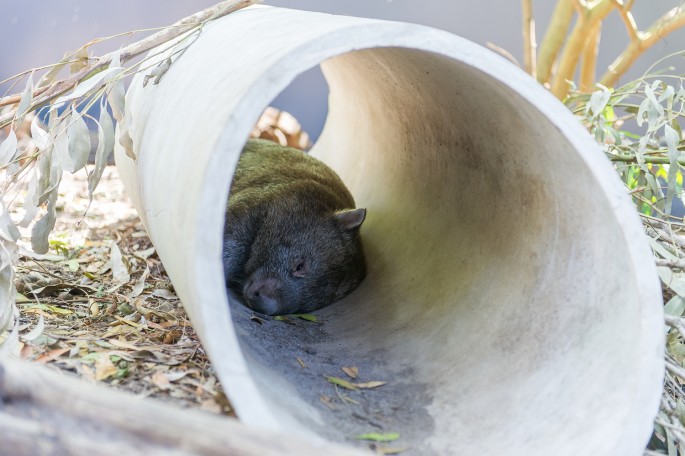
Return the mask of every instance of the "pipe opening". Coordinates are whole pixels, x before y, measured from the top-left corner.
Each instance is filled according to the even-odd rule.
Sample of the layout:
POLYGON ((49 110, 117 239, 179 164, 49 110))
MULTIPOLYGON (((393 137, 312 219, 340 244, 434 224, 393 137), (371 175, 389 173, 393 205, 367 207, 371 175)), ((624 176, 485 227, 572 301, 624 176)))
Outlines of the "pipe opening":
POLYGON ((329 114, 322 136, 310 153, 336 170, 353 193, 358 206, 369 211, 361 232, 369 271, 361 287, 342 300, 315 313, 318 323, 293 318, 283 321, 257 316, 231 299, 231 315, 242 351, 258 388, 283 417, 328 438, 352 442, 357 434, 400 432, 399 445, 411 446, 412 454, 430 454, 434 451, 482 451, 495 431, 499 443, 522 444, 521 420, 537 423, 533 438, 543 447, 546 439, 564 440, 556 431, 569 426, 581 433, 588 424, 574 419, 572 403, 612 402, 621 394, 608 392, 596 380, 611 377, 611 366, 602 367, 617 349, 640 350, 630 332, 639 330, 639 322, 628 315, 617 318, 604 304, 618 293, 626 306, 638 306, 633 283, 621 286, 596 271, 611 271, 630 260, 614 233, 620 229, 615 219, 607 220, 610 204, 590 189, 597 184, 565 136, 532 104, 500 82, 467 65, 433 53, 401 48, 374 48, 347 53, 324 62, 322 68, 330 87, 329 114), (331 383, 326 377, 338 377, 353 383, 387 382, 381 387, 351 391, 331 383), (342 368, 358 368, 358 378, 350 378, 342 368), (592 374, 583 374, 583 368, 592 365, 592 374))

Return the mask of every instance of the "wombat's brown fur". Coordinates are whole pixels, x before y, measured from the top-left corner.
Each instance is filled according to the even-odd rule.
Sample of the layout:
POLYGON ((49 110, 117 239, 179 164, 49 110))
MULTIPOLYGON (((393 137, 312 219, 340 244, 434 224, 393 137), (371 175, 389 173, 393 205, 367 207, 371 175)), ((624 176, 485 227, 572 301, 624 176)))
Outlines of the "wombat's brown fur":
POLYGON ((358 286, 367 273, 359 233, 359 229, 366 215, 366 209, 356 209, 353 198, 336 173, 319 161, 301 151, 264 140, 250 140, 245 146, 234 175, 229 198, 224 235, 223 257, 227 283, 230 289, 243 298, 245 304, 253 310, 269 315, 277 315, 308 312, 328 305, 348 294, 358 286))

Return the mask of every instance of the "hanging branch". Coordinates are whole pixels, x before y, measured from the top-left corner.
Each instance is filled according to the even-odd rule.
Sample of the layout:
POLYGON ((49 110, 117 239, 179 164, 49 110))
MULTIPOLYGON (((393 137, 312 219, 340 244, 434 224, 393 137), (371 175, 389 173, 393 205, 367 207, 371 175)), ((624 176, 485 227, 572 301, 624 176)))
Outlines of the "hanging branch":
POLYGON ((583 52, 582 57, 580 77, 580 88, 581 92, 590 93, 594 88, 594 83, 596 75, 597 58, 598 54, 602 22, 597 22, 590 31, 587 38, 583 52))
POLYGON ((536 76, 536 47, 537 49, 535 34, 535 22, 533 17, 532 4, 532 0, 522 0, 523 24, 524 52, 524 63, 525 71, 532 76, 536 76))
MULTIPOLYGON (((149 51, 154 48, 176 38, 210 20, 216 19, 258 2, 260 0, 231 0, 219 3, 202 11, 187 17, 164 29, 152 35, 121 49, 119 55, 121 64, 149 51)), ((112 59, 111 53, 96 58, 82 69, 68 78, 52 82, 48 80, 42 80, 34 92, 34 99, 29 110, 39 107, 72 89, 89 76, 96 72, 108 67, 112 59)), ((22 94, 13 94, 0 99, 0 107, 15 104, 20 101, 22 94)), ((0 117, 0 128, 10 123, 17 111, 12 109, 0 117)), ((60 68, 72 60, 76 52, 68 55, 58 64, 60 68)), ((86 48, 95 41, 85 44, 81 49, 86 48)))

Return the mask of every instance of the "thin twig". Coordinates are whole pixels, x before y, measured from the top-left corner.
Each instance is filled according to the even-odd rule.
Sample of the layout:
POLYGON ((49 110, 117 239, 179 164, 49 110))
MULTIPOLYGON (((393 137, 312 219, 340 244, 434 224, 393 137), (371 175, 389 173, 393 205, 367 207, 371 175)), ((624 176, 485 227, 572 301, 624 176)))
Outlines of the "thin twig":
POLYGON ((655 262, 657 266, 662 267, 668 267, 674 269, 685 269, 685 260, 684 260, 655 259, 655 262))
MULTIPOLYGON (((609 159, 614 162, 620 162, 637 163, 637 158, 633 155, 608 155, 609 159)), ((645 156, 644 159, 645 163, 652 164, 670 164, 670 159, 667 157, 651 157, 645 156)), ((685 166, 685 158, 681 158, 677 160, 679 165, 685 166)))
POLYGON ((675 375, 679 377, 680 379, 685 381, 685 369, 679 366, 674 363, 668 358, 666 358, 665 366, 668 371, 675 375))
POLYGON ((520 62, 507 50, 495 44, 490 42, 486 42, 486 46, 490 49, 498 53, 511 62, 520 68, 521 66, 520 62))

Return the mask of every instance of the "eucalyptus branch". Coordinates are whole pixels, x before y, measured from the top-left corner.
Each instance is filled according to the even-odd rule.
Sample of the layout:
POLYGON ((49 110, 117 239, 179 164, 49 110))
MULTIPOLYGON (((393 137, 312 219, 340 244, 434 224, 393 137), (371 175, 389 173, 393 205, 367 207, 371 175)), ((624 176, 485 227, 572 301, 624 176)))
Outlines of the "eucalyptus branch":
POLYGON ((602 22, 597 22, 590 30, 584 47, 581 66, 580 81, 580 88, 581 92, 590 92, 593 90, 596 73, 597 60, 602 22))
POLYGON ((535 22, 533 17, 532 4, 532 0, 522 0, 523 24, 524 52, 524 59, 525 71, 534 77, 536 74, 536 51, 535 22))
MULTIPOLYGON (((635 155, 615 155, 609 154, 608 157, 613 162, 624 162, 637 164, 637 159, 635 155)), ((644 156, 644 162, 648 164, 670 164, 670 161, 668 157, 652 157, 644 156)), ((677 162, 680 166, 685 166, 685 158, 679 158, 677 162)))
POLYGON ((557 98, 561 99, 565 98, 569 90, 569 86, 567 81, 572 79, 576 69, 580 56, 583 51, 588 35, 598 22, 604 20, 614 7, 612 0, 598 0, 591 5, 586 5, 575 24, 572 31, 567 40, 563 51, 559 58, 558 66, 551 83, 551 91, 557 98))
POLYGON ((609 67, 607 71, 600 80, 601 84, 610 87, 615 85, 620 77, 627 71, 639 56, 662 39, 672 32, 685 25, 685 10, 682 6, 678 6, 666 13, 657 20, 644 32, 637 32, 637 39, 631 41, 628 45, 609 67))
POLYGON ((558 54, 563 46, 573 15, 575 0, 559 0, 557 3, 545 34, 539 48, 536 73, 538 82, 543 83, 547 83, 549 79, 558 54))
MULTIPOLYGON (((119 57, 122 64, 158 46, 176 38, 188 31, 198 27, 208 21, 221 17, 258 2, 260 0, 228 0, 215 5, 202 11, 182 19, 171 26, 139 41, 126 46, 120 50, 119 57)), ((41 106, 52 99, 67 92, 91 75, 105 68, 111 63, 112 54, 107 54, 97 58, 75 74, 65 79, 59 80, 45 87, 39 87, 34 94, 34 99, 31 105, 31 109, 41 106)), ((20 100, 22 94, 15 94, 0 99, 0 106, 15 104, 20 100)), ((9 123, 16 114, 16 110, 11 110, 0 117, 0 127, 9 123)))
POLYGON ((624 24, 631 42, 639 39, 639 33, 638 28, 630 10, 632 7, 633 1, 628 2, 630 3, 625 3, 621 0, 613 0, 624 24))
MULTIPOLYGON (((676 260, 660 259, 656 259, 655 262, 657 266, 662 267, 668 267, 674 269, 681 269, 681 270, 685 269, 685 260, 676 260)), ((683 328, 682 333, 685 338, 685 328, 683 328)), ((678 329, 682 328, 682 326, 679 326, 678 329)), ((667 322, 668 324, 668 319, 667 322)))

